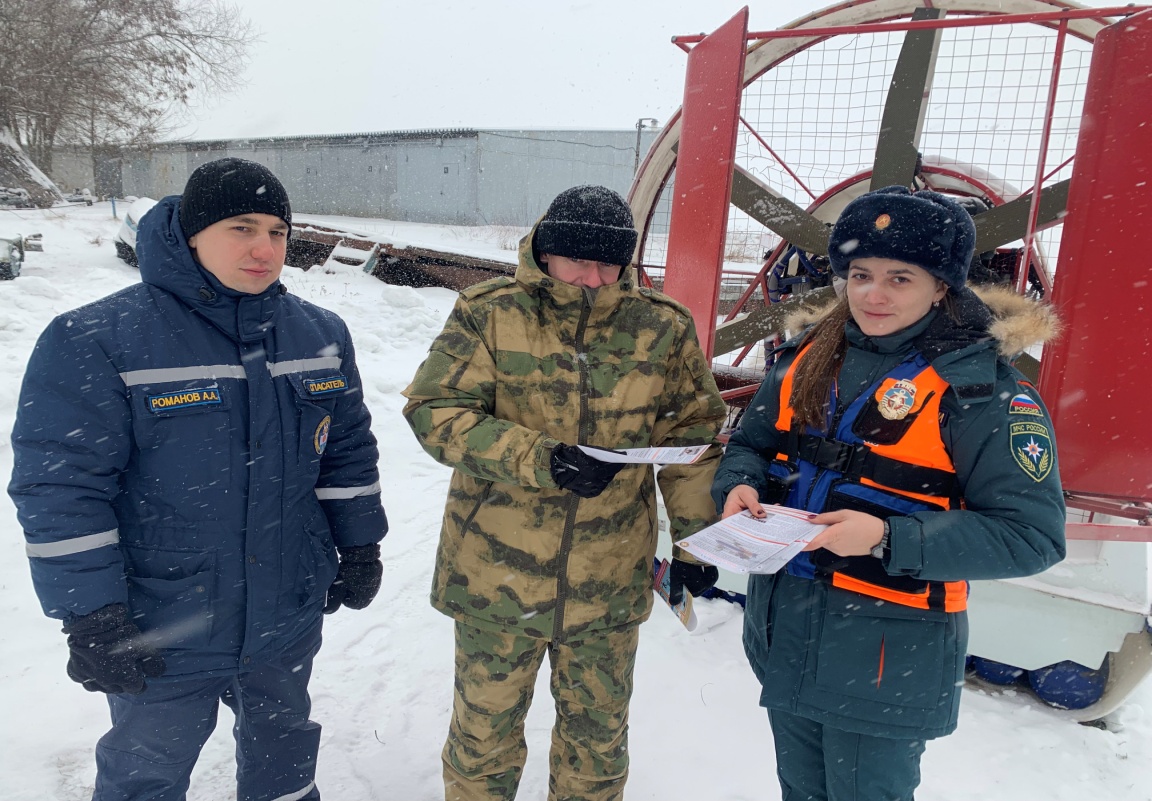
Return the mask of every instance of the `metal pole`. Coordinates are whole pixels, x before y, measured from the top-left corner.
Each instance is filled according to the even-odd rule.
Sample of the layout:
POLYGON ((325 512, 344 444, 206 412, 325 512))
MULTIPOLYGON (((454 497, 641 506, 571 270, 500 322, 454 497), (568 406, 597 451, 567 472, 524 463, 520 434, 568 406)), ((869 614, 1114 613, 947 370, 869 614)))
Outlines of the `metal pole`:
POLYGON ((640 160, 641 136, 643 128, 648 127, 655 127, 659 125, 658 119, 653 118, 639 118, 636 123, 636 132, 637 130, 634 152, 635 157, 634 162, 634 176, 638 171, 640 160))
POLYGON ((643 118, 637 120, 636 125, 636 138, 634 154, 635 154, 634 163, 634 176, 638 171, 640 156, 641 134, 643 118))

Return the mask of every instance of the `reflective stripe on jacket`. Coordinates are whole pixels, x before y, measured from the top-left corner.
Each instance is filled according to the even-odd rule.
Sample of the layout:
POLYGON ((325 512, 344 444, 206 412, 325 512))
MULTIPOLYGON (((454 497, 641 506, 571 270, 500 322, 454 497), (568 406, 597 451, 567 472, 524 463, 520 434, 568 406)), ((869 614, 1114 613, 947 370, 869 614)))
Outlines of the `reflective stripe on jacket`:
POLYGON ((377 543, 388 529, 380 498, 376 447, 347 328, 336 315, 286 293, 278 282, 257 296, 226 289, 194 261, 177 219, 178 198, 165 198, 140 223, 138 246, 142 282, 56 318, 41 336, 26 370, 13 436, 14 468, 10 491, 24 530, 34 585, 45 613, 60 620, 82 615, 112 603, 127 603, 140 629, 164 649, 168 675, 202 675, 236 670, 287 648, 318 625, 326 591, 337 573, 337 547, 377 543))
MULTIPOLYGON (((948 388, 940 402, 939 435, 954 465, 957 493, 965 502, 890 517, 890 546, 882 565, 890 574, 940 582, 1017 577, 1040 572, 1064 557, 1064 508, 1050 423, 1040 398, 1005 358, 1050 334, 1037 304, 1006 292, 993 296, 991 309, 966 288, 956 299, 954 315, 929 313, 922 321, 890 336, 870 338, 851 323, 844 326, 848 345, 836 378, 838 399, 847 404, 863 393, 873 399, 877 388, 913 351, 923 355, 948 388), (1021 447, 1034 444, 1022 432, 1043 429, 1044 464, 1025 456, 1021 447)), ((956 727, 967 646, 967 613, 905 606, 783 572, 750 577, 743 638, 748 660, 762 686, 760 704, 846 731, 875 736, 917 739, 945 736, 956 727)), ((777 454, 789 450, 785 432, 778 429, 782 380, 798 353, 792 344, 782 349, 730 439, 712 490, 719 507, 737 484, 753 487, 764 502, 782 502, 785 489, 769 471, 777 454)), ((912 499, 892 493, 890 503, 916 503, 912 499)))

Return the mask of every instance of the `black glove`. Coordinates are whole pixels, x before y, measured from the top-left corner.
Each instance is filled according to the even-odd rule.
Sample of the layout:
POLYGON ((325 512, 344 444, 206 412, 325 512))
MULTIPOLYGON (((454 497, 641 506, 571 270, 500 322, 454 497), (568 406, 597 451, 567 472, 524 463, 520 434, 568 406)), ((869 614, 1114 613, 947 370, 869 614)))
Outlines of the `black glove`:
POLYGON ((715 566, 694 564, 674 558, 671 563, 669 574, 669 602, 674 606, 681 601, 683 591, 687 590, 692 596, 699 596, 715 585, 719 577, 718 570, 715 566))
POLYGON ((588 455, 577 447, 560 443, 552 449, 550 464, 551 476, 558 486, 571 492, 582 498, 592 498, 597 496, 608 486, 625 464, 605 462, 588 455))
POLYGON ((357 610, 367 607, 372 601, 380 589, 383 569, 378 543, 370 545, 339 548, 340 561, 337 576, 328 590, 323 614, 331 614, 337 611, 342 605, 357 610))
POLYGON ((145 678, 157 678, 164 673, 165 664, 157 649, 145 639, 136 625, 131 621, 127 607, 120 602, 103 607, 83 616, 72 619, 64 624, 63 631, 67 634, 70 653, 67 669, 68 676, 91 692, 140 694, 146 688, 145 678))

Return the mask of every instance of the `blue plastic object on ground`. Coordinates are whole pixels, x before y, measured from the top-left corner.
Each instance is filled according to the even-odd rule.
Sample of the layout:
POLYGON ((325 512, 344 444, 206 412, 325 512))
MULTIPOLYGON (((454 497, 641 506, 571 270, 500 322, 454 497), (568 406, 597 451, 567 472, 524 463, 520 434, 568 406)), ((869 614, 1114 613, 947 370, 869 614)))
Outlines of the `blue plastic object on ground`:
POLYGON ((1007 686, 1020 682, 1024 679, 1026 671, 1020 668, 973 655, 970 659, 972 668, 978 677, 992 684, 1007 686))
POLYGON ((1109 663, 1107 657, 1098 669, 1093 669, 1071 661, 1065 661, 1029 672, 1029 684, 1040 699, 1051 705, 1067 709, 1083 709, 1097 702, 1102 696, 1107 684, 1109 673, 1109 663))

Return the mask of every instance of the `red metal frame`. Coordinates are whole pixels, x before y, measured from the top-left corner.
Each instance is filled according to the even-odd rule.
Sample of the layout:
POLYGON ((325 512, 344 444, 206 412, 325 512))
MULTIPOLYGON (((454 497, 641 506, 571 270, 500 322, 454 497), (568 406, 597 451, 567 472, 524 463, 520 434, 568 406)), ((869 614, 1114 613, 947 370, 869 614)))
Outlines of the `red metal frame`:
POLYGON ((1146 543, 1152 542, 1152 529, 1147 526, 1131 526, 1068 522, 1065 526, 1065 537, 1069 540, 1116 541, 1146 543))
POLYGON ((1081 495, 1069 494, 1066 499, 1068 507, 1089 511, 1091 515, 1088 523, 1072 522, 1066 523, 1066 538, 1073 540, 1143 542, 1152 543, 1152 503, 1144 502, 1127 502, 1081 495), (1097 513, 1137 521, 1135 526, 1094 523, 1094 518, 1097 513))
POLYGON ((776 152, 744 118, 740 116, 739 121, 756 139, 799 186, 815 201, 816 196, 793 170, 786 163, 776 152))
MULTIPOLYGON (((745 34, 748 41, 804 37, 817 43, 835 35, 1028 23, 1055 27, 1057 34, 1034 185, 1025 235, 1025 252, 1017 274, 1017 291, 1024 291, 1034 257, 1040 280, 1073 331, 1107 331, 1130 342, 1129 352, 1113 346, 1112 341, 1090 343, 1082 333, 1048 345, 1041 368, 1040 390, 1050 401, 1061 445, 1061 467, 1070 507, 1137 521, 1136 527, 1069 522, 1066 533, 1070 540, 1152 542, 1152 438, 1143 436, 1152 413, 1145 358, 1152 349, 1152 328, 1147 321, 1152 299, 1152 283, 1144 277, 1146 249, 1142 241, 1152 212, 1152 132, 1142 100, 1152 93, 1152 16, 1147 5, 1025 14, 994 14, 948 19, 800 28, 745 34), (1074 172, 1068 203, 1074 224, 1066 226, 1055 292, 1034 250, 1042 184, 1073 161, 1044 172, 1069 20, 1092 19, 1110 22, 1109 17, 1132 18, 1122 26, 1111 24, 1097 36, 1083 117, 1093 123, 1082 127, 1074 172), (1099 290, 1100 286, 1116 286, 1120 299, 1099 290)), ((768 300, 766 275, 783 253, 783 242, 774 249, 726 319, 733 319, 759 288, 768 300)), ((953 176, 981 190, 997 206, 1005 201, 984 182, 954 169, 926 166, 923 173, 953 176)), ((839 183, 814 200, 809 213, 851 185, 870 177, 870 172, 839 183)), ((743 118, 739 119, 804 190, 814 195, 743 118)), ((681 36, 672 41, 691 55, 710 37, 681 36)), ((725 400, 735 401, 755 393, 756 384, 723 391, 725 400)), ((699 327, 710 353, 715 316, 699 327)), ((711 273, 718 288, 721 263, 711 273)), ((738 95, 747 83, 742 77, 737 82, 738 95)), ((727 198, 720 216, 727 221, 727 198)), ((836 8, 859 5, 853 0, 836 8)), ((686 99, 693 87, 690 74, 686 99)), ((670 236, 669 267, 673 250, 670 236)))
POLYGON ((1069 190, 1068 207, 1052 299, 1066 326, 1066 335, 1046 346, 1039 379, 1040 393, 1047 398, 1059 444, 1061 479, 1066 490, 1079 495, 1142 501, 1152 500, 1152 437, 1146 435, 1152 414, 1152 395, 1149 391, 1148 353, 1152 352, 1152 288, 1147 269, 1147 240, 1152 211, 1152 129, 1148 122, 1147 99, 1152 93, 1152 12, 1146 11, 1105 29, 1097 36, 1087 84, 1082 126, 1069 190))
POLYGON ((743 79, 748 12, 747 6, 702 41, 689 54, 678 150, 676 192, 671 208, 664 291, 686 305, 695 319, 700 344, 707 356, 711 357, 735 158, 736 138, 743 79))
POLYGON ((1152 527, 1152 503, 1146 502, 1130 502, 1108 498, 1103 498, 1072 493, 1066 493, 1066 502, 1069 507, 1087 511, 1094 515, 1101 514, 1133 520, 1142 526, 1152 527))
POLYGON ((743 309, 745 305, 758 288, 763 290, 765 303, 770 302, 766 279, 767 272, 774 266, 781 256, 787 243, 782 240, 769 254, 747 288, 736 301, 732 310, 725 316, 725 322, 733 320, 743 309))
MULTIPOLYGON (((748 32, 746 39, 750 41, 789 38, 826 37, 846 34, 875 33, 1027 23, 1063 23, 1075 19, 1090 19, 1105 20, 1111 17, 1127 17, 1146 10, 1150 6, 1124 6, 1095 9, 1071 9, 1063 11, 1041 12, 1026 14, 998 14, 994 12, 948 19, 888 22, 876 22, 837 26, 788 28, 771 31, 748 32)), ((681 48, 704 41, 704 35, 673 36, 672 42, 681 48)))
MULTIPOLYGON (((1054 350, 1050 344, 1042 366, 1041 392, 1053 402, 1054 419, 1061 444, 1062 470, 1068 489, 1090 496, 1145 500, 1152 495, 1147 476, 1152 475, 1152 441, 1140 442, 1152 409, 1143 410, 1147 387, 1133 378, 1141 355, 1152 350, 1152 338, 1146 343, 1136 342, 1135 360, 1120 349, 1098 341, 1092 353, 1077 353, 1075 376, 1048 356, 1054 350), (1127 413, 1138 404, 1142 410, 1138 416, 1127 413), (1089 418, 1085 409, 1094 405, 1096 413, 1089 418), (1137 462, 1142 470, 1133 472, 1127 468, 1137 462), (1064 382, 1056 390, 1047 384, 1064 382), (1072 385, 1074 391, 1058 391, 1072 385), (1090 396, 1091 403, 1077 401, 1090 396), (1122 417, 1124 425, 1113 424, 1122 417), (1083 447, 1083 458, 1076 452, 1083 447)), ((1148 332, 1146 309, 1152 304, 1147 281, 1134 281, 1127 272, 1117 280, 1109 280, 1108 269, 1115 275, 1117 262, 1139 269, 1144 255, 1138 246, 1120 257, 1104 252, 1110 244, 1100 233, 1116 231, 1119 201, 1109 193, 1110 203, 1098 204, 1099 192, 1110 192, 1118 185, 1126 185, 1125 204, 1140 211, 1127 232, 1138 239, 1152 215, 1152 195, 1133 186, 1152 184, 1152 169, 1148 181, 1143 181, 1145 162, 1152 162, 1152 130, 1146 131, 1138 147, 1128 144, 1117 153, 1114 141, 1105 141, 1099 129, 1114 130, 1116 121, 1112 112, 1093 113, 1086 102, 1084 117, 1097 124, 1084 126, 1078 153, 1091 152, 1097 160, 1105 155, 1129 166, 1106 180, 1081 179, 1078 197, 1076 176, 1086 173, 1077 157, 1069 206, 1077 220, 1076 226, 1066 226, 1061 256, 1061 280, 1053 293, 1061 307, 1083 306, 1082 300, 1095 294, 1105 305, 1112 302, 1111 295, 1096 291, 1101 285, 1121 287, 1127 300, 1145 310, 1140 319, 1101 312, 1108 320, 1096 319, 1085 327, 1068 318, 1070 330, 1113 331, 1131 341, 1131 332, 1148 332), (1069 268, 1065 261, 1071 258, 1071 245, 1078 236, 1083 250, 1092 241, 1091 267, 1069 268), (1093 182, 1100 188, 1095 196, 1083 187, 1093 182), (1110 211, 1102 218, 1099 210, 1106 207, 1110 211), (1103 274, 1100 268, 1102 261, 1109 262, 1103 274), (1140 162, 1132 169, 1132 158, 1140 162)), ((958 19, 797 29, 745 35, 747 39, 803 37, 815 42, 837 34, 876 33, 907 30, 1027 23, 1045 24, 1056 29, 1057 43, 1043 123, 1042 141, 1025 235, 1026 255, 1018 269, 1018 285, 1024 285, 1035 255, 1039 190, 1045 181, 1069 163, 1048 170, 1046 163, 1052 128, 1053 110, 1069 20, 1137 16, 1120 25, 1109 26, 1097 36, 1097 44, 1120 31, 1150 34, 1143 8, 1120 8, 1071 10, 1043 14, 999 15, 958 19)), ((1138 76, 1145 84, 1125 90, 1131 109, 1118 115, 1137 126, 1146 124, 1147 116, 1138 103, 1152 91, 1148 83, 1152 65, 1142 63, 1122 71, 1126 77, 1138 76)), ((1096 524, 1073 524, 1068 533, 1073 538, 1145 541, 1148 527, 1107 527, 1096 524)), ((925 174, 953 175, 981 191, 995 204, 1004 200, 982 181, 953 169, 926 167, 925 174)), ((767 269, 771 269, 780 253, 779 247, 749 285, 730 317, 759 289, 764 292, 767 269)), ((702 285, 719 287, 720 263, 718 257, 703 281, 690 284, 682 298, 698 297, 702 285)), ((715 303, 695 313, 703 339, 711 348, 715 303)), ((856 176, 824 193, 809 209, 820 207, 826 199, 867 176, 856 176)), ((756 387, 729 389, 724 397, 748 396, 756 387)), ((741 75, 732 79, 731 87, 738 97, 746 82, 741 75)), ((684 182, 682 149, 676 169, 678 186, 684 182)), ((698 37, 678 37, 680 46, 705 40, 698 37)), ((726 196, 717 218, 725 219, 728 208, 726 196)), ((1098 74, 1099 46, 1093 60, 1093 72, 1098 74)), ((1105 73, 1114 80, 1119 73, 1114 65, 1105 73)), ((674 247, 669 243, 669 268, 673 266, 674 247)), ((1089 96, 1101 80, 1090 80, 1089 96)), ((689 81, 686 98, 698 87, 689 81)), ((1040 270, 1042 283, 1048 283, 1047 270, 1040 270)), ((673 280, 678 271, 670 268, 667 276, 673 280)), ((1131 138, 1140 132, 1126 130, 1123 134, 1131 138)), ((1109 514, 1116 513, 1117 507, 1106 507, 1109 514)), ((1083 346, 1085 336, 1076 339, 1083 346)), ((690 57, 700 48, 691 48, 690 57)), ((689 121, 686 113, 680 122, 689 121)))
MULTIPOLYGON (((1023 294, 1026 290, 1033 243, 1039 211, 1040 199, 1044 172, 1052 126, 1052 117, 1055 106, 1060 72, 1067 30, 1067 19, 1063 19, 1058 28, 1056 42, 1052 61, 1053 65, 1050 80, 1049 92, 1045 109, 1044 124, 1037 161, 1037 166, 1024 242, 1025 246, 1023 265, 1018 274, 1016 288, 1018 293, 1023 294)), ((1038 275, 1043 270, 1037 269, 1038 275)))
MULTIPOLYGON (((886 21, 851 25, 797 28, 745 33, 745 40, 759 42, 782 38, 816 38, 812 45, 834 35, 871 33, 1029 23, 1053 25, 1057 28, 1057 47, 1053 57, 1053 72, 1050 80, 1049 99, 1045 112, 1037 179, 1032 190, 1034 199, 1030 209, 1024 240, 1025 251, 1022 263, 1017 266, 1016 283, 1021 292, 1026 288, 1030 266, 1038 256, 1033 248, 1037 227, 1039 189, 1045 179, 1067 165, 1067 161, 1045 176, 1043 171, 1052 127, 1052 119, 1062 57, 1070 20, 1083 19, 1106 20, 1111 17, 1126 17, 1140 12, 1149 6, 1126 6, 1097 9, 1075 9, 1027 14, 975 14, 959 18, 916 21, 886 21)), ((995 204, 1005 202, 991 188, 971 176, 944 168, 925 169, 926 173, 951 174, 981 188, 995 204)), ((726 319, 731 319, 748 300, 779 254, 775 253, 726 319)), ((690 54, 706 37, 702 35, 673 37, 673 42, 690 54)), ((740 120, 788 173, 800 183, 794 172, 746 121, 740 120)), ((856 176, 827 191, 809 207, 815 209, 827 198, 856 181, 856 176)), ((1036 269, 1039 279, 1046 292, 1051 292, 1051 282, 1046 270, 1036 269)), ((712 341, 714 322, 709 320, 710 331, 699 326, 702 340, 712 341)), ((699 287, 687 289, 686 298, 695 295, 699 287)), ((860 3, 848 2, 836 8, 850 7, 860 3)), ((668 253, 670 258, 673 250, 670 240, 668 253)), ((811 191, 801 183, 802 187, 812 196, 811 191)), ((748 81, 741 81, 741 91, 748 81)), ((702 315, 695 315, 700 324, 702 315)))

